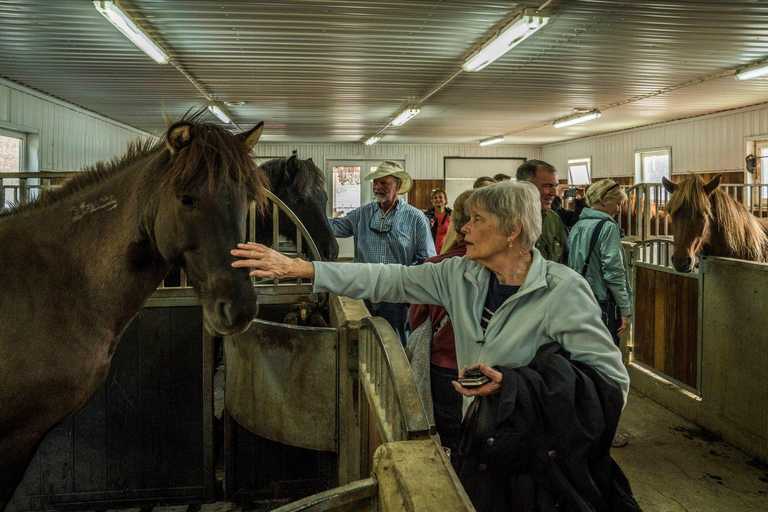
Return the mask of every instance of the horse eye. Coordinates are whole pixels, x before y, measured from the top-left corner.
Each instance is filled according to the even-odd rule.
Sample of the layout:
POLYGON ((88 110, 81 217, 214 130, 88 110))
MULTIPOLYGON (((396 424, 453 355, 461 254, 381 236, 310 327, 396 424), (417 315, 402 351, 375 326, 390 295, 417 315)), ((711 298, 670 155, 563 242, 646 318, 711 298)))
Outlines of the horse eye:
POLYGON ((196 206, 196 199, 190 196, 181 196, 181 202, 183 206, 193 208, 196 206))
POLYGON ((305 204, 305 200, 301 197, 296 197, 294 201, 297 204, 305 204))

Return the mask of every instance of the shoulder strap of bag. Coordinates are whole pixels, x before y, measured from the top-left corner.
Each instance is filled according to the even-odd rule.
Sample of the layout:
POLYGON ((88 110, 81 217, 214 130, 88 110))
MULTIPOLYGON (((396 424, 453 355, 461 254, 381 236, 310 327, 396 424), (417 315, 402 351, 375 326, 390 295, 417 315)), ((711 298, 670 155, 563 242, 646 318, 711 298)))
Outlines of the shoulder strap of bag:
POLYGON ((594 248, 596 244, 600 233, 603 226, 609 219, 603 219, 598 222, 593 231, 588 252, 583 266, 581 271, 581 275, 585 278, 590 258, 594 248))

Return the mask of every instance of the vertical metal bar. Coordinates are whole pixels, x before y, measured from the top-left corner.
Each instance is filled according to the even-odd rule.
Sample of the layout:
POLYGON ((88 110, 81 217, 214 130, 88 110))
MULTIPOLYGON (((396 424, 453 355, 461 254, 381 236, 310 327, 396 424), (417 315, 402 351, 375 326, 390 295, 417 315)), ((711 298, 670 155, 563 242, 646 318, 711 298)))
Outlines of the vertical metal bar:
POLYGON ((635 212, 635 236, 639 238, 640 240, 644 240, 642 233, 642 214, 643 204, 642 189, 642 185, 639 185, 636 191, 635 212))
MULTIPOLYGON (((274 201, 272 204, 272 228, 273 232, 272 247, 274 250, 279 252, 279 207, 274 201)), ((273 282, 274 286, 279 284, 279 279, 274 277, 273 282)))
POLYGON ((256 202, 252 201, 250 205, 249 212, 249 217, 248 236, 247 241, 256 241, 256 202))
MULTIPOLYGON (((303 237, 300 229, 296 226, 296 246, 297 258, 301 258, 303 253, 302 250, 302 245, 303 237)), ((302 278, 298 277, 296 281, 300 286, 303 282, 302 278)))
POLYGON ((655 230, 656 236, 660 236, 661 234, 659 227, 660 227, 660 214, 661 210, 660 206, 661 202, 660 197, 660 191, 661 187, 657 185, 653 185, 654 190, 655 206, 655 230))
POLYGON ((651 237, 651 226, 650 217, 652 206, 655 206, 655 197, 652 202, 650 194, 651 184, 644 184, 644 198, 645 206, 643 216, 643 240, 647 239, 651 237))
POLYGON ((635 204, 637 196, 633 186, 629 189, 628 202, 626 210, 626 215, 627 223, 626 221, 627 231, 627 236, 632 236, 632 202, 631 200, 632 194, 635 198, 635 204))

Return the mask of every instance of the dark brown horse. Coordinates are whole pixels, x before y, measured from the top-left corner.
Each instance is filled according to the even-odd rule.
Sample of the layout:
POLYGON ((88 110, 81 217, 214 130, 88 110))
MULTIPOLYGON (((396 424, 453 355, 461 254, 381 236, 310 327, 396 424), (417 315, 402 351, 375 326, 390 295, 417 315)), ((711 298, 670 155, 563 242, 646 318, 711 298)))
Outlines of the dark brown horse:
MULTIPOLYGON (((338 255, 339 247, 326 215, 327 194, 325 188, 325 178, 323 173, 311 159, 303 160, 294 155, 289 158, 274 159, 263 163, 261 167, 267 176, 272 192, 285 203, 302 223, 312 237, 324 261, 335 261, 338 255)), ((272 244, 272 212, 267 212, 261 224, 257 224, 257 236, 254 241, 268 245, 272 244)), ((296 242, 296 231, 286 214, 281 211, 279 225, 281 234, 296 242)), ((306 244, 305 253, 308 258, 313 259, 306 244)))
POLYGON ((675 246, 672 262, 678 272, 690 272, 694 269, 696 254, 727 257, 762 262, 768 261, 768 225, 764 219, 759 219, 752 215, 746 207, 718 188, 722 174, 718 175, 706 184, 698 175, 675 184, 663 177, 664 188, 672 194, 665 208, 672 218, 672 229, 675 246))
POLYGON ((233 135, 214 125, 202 124, 195 117, 172 124, 160 144, 134 143, 124 157, 107 164, 99 164, 36 201, 0 215, 0 512, 5 508, 44 435, 55 426, 84 406, 104 382, 120 336, 165 276, 171 264, 182 267, 202 301, 206 329, 216 334, 233 334, 245 331, 256 312, 256 297, 246 270, 232 268, 230 250, 245 239, 247 210, 252 199, 263 209, 265 177, 248 153, 261 134, 262 124, 243 134, 233 135))

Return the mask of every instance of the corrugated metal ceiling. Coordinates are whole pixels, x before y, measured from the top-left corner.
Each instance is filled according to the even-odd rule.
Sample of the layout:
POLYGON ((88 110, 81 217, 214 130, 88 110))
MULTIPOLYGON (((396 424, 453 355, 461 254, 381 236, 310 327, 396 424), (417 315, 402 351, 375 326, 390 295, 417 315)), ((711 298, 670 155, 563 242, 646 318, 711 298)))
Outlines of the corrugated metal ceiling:
MULTIPOLYGON (((480 73, 461 73, 436 93, 428 96, 460 70, 463 59, 522 8, 537 8, 543 3, 475 0, 237 1, 123 0, 122 5, 170 54, 173 61, 195 79, 206 92, 222 101, 246 101, 246 105, 229 108, 236 122, 244 126, 263 119, 266 123, 265 140, 272 142, 359 142, 381 130, 401 109, 424 99, 421 114, 404 126, 384 129, 381 143, 472 143, 497 134, 510 134, 506 143, 543 144, 765 102, 768 98, 768 79, 739 82, 730 75, 736 68, 768 58, 768 2, 756 0, 715 1, 671 1, 551 0, 543 11, 553 17, 546 27, 480 73), (600 120, 556 130, 549 123, 572 113, 574 108, 598 108, 604 112, 600 120)), ((206 103, 204 96, 173 65, 156 65, 106 21, 88 0, 0 0, 0 75, 133 126, 155 133, 163 131, 162 108, 175 117, 206 103)))

